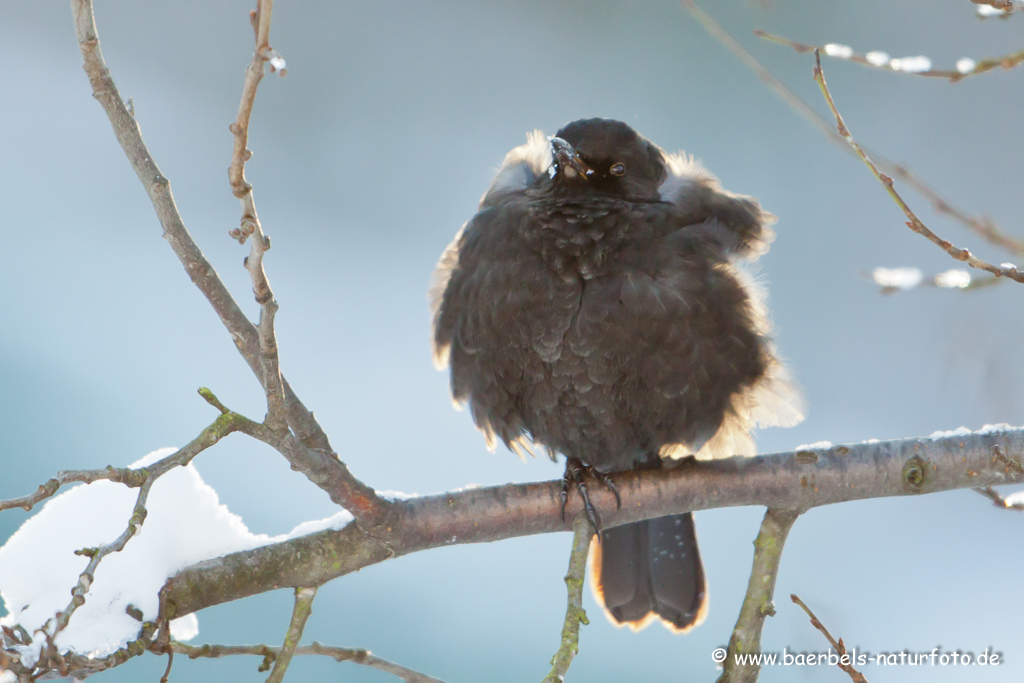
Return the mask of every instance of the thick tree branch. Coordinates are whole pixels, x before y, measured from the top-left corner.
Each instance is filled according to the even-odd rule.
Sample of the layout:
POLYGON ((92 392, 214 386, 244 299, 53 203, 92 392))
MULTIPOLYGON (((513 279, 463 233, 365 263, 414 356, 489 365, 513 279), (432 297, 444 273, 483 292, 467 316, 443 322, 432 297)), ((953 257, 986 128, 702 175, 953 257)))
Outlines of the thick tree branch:
MULTIPOLYGON (((689 511, 748 505, 798 511, 847 501, 1011 484, 1024 481, 1024 470, 1019 461, 1024 453, 1024 429, 1010 429, 941 438, 922 438, 866 443, 705 462, 685 462, 673 469, 621 473, 612 477, 623 499, 619 510, 611 493, 599 487, 590 493, 608 526, 689 511)), ((207 561, 181 571, 167 582, 161 592, 171 619, 214 605, 283 587, 314 586, 396 556, 448 545, 492 541, 571 529, 560 517, 560 480, 464 490, 396 502, 392 524, 368 530, 353 525, 207 561)), ((569 520, 581 509, 578 498, 572 498, 566 511, 569 520)))
POLYGON ((761 635, 766 618, 775 614, 773 595, 784 545, 793 524, 798 516, 797 512, 768 508, 754 544, 755 549, 752 569, 747 590, 738 619, 730 639, 719 683, 755 683, 761 666, 752 662, 739 662, 737 654, 755 654, 760 652, 761 635))
POLYGON ((561 683, 579 649, 579 632, 581 624, 590 624, 582 604, 582 597, 588 553, 594 533, 586 514, 577 514, 573 523, 573 539, 568 569, 564 579, 567 589, 567 607, 559 647, 551 661, 552 667, 548 675, 543 679, 542 683, 561 683))
MULTIPOLYGON (((95 97, 104 108, 118 141, 149 196, 163 229, 163 234, 193 281, 210 303, 230 334, 237 348, 261 383, 265 385, 259 337, 256 329, 246 318, 188 232, 177 209, 169 184, 153 160, 144 142, 137 122, 120 97, 102 55, 94 19, 91 0, 71 0, 77 36, 86 71, 95 97)), ((326 435, 311 412, 305 407, 282 376, 282 386, 288 409, 288 422, 305 448, 292 448, 287 455, 293 467, 327 492, 336 503, 345 507, 358 517, 375 517, 385 512, 388 506, 372 489, 355 478, 332 450, 326 435)))

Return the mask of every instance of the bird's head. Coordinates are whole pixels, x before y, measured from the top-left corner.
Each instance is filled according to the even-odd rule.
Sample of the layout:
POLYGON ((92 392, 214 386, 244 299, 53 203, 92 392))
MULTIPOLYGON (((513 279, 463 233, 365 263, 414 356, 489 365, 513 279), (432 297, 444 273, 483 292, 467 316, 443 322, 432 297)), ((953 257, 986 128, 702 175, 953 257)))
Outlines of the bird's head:
POLYGON ((614 194, 631 197, 656 199, 659 195, 659 188, 667 173, 662 150, 624 123, 615 120, 595 118, 575 121, 566 125, 551 138, 552 164, 549 173, 555 187, 562 191, 569 192, 614 194))

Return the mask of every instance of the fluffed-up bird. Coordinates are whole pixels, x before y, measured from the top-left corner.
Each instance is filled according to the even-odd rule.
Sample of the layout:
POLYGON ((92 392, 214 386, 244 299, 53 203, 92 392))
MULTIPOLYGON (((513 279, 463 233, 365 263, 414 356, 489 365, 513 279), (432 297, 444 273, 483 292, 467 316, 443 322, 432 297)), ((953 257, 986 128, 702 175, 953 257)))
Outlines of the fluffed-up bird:
MULTIPOLYGON (((549 139, 538 131, 509 153, 474 215, 440 257, 431 290, 434 359, 439 368, 450 366, 452 398, 467 405, 490 446, 498 439, 517 453, 538 446, 567 458, 565 482, 580 485, 588 472, 598 477, 635 468, 660 468, 667 459, 693 456, 699 459, 756 454, 750 432, 756 426, 796 424, 803 417, 802 399, 775 354, 762 290, 740 264, 766 252, 774 219, 754 198, 726 192, 702 166, 683 154, 669 154, 624 123, 604 118, 570 122, 549 139)), ((673 631, 686 631, 700 623, 707 611, 707 590, 691 512, 598 530, 601 543, 592 544, 591 578, 595 593, 614 623, 638 629, 658 617, 673 631)), ((587 511, 596 523, 597 513, 586 499, 587 511)))

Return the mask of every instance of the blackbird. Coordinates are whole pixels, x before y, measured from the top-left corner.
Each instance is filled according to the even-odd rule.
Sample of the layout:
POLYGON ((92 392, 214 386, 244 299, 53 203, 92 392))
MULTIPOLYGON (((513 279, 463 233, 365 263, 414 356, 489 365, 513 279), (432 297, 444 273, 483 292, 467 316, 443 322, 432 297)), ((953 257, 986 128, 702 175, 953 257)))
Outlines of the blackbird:
POLYGON ((731 193, 690 156, 667 153, 624 123, 603 118, 573 121, 549 138, 536 131, 509 153, 473 216, 444 251, 435 272, 431 294, 434 361, 439 368, 450 366, 453 401, 466 404, 491 448, 498 439, 518 454, 538 446, 567 458, 562 504, 568 482, 576 484, 600 536, 591 553, 591 586, 613 623, 638 630, 657 617, 672 631, 684 632, 701 623, 707 611, 707 590, 691 512, 603 529, 585 491, 585 471, 607 482, 606 473, 661 466, 664 461, 692 456, 699 459, 756 454, 750 432, 754 426, 796 424, 802 417, 801 397, 774 353, 762 289, 739 264, 766 252, 775 219, 752 198, 731 193))

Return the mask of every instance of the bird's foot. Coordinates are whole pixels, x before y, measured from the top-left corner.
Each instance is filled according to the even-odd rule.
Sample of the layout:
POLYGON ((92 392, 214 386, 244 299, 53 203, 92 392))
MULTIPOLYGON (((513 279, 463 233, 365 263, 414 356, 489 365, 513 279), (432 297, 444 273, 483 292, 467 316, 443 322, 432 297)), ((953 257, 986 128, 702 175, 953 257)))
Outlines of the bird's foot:
POLYGON ((602 526, 597 510, 590 500, 585 479, 587 473, 592 476, 606 488, 612 492, 616 499, 617 508, 621 508, 621 497, 610 477, 605 473, 575 458, 567 457, 565 473, 563 475, 560 495, 561 505, 561 519, 565 520, 565 511, 570 487, 574 485, 583 500, 585 514, 596 531, 600 534, 602 526))

